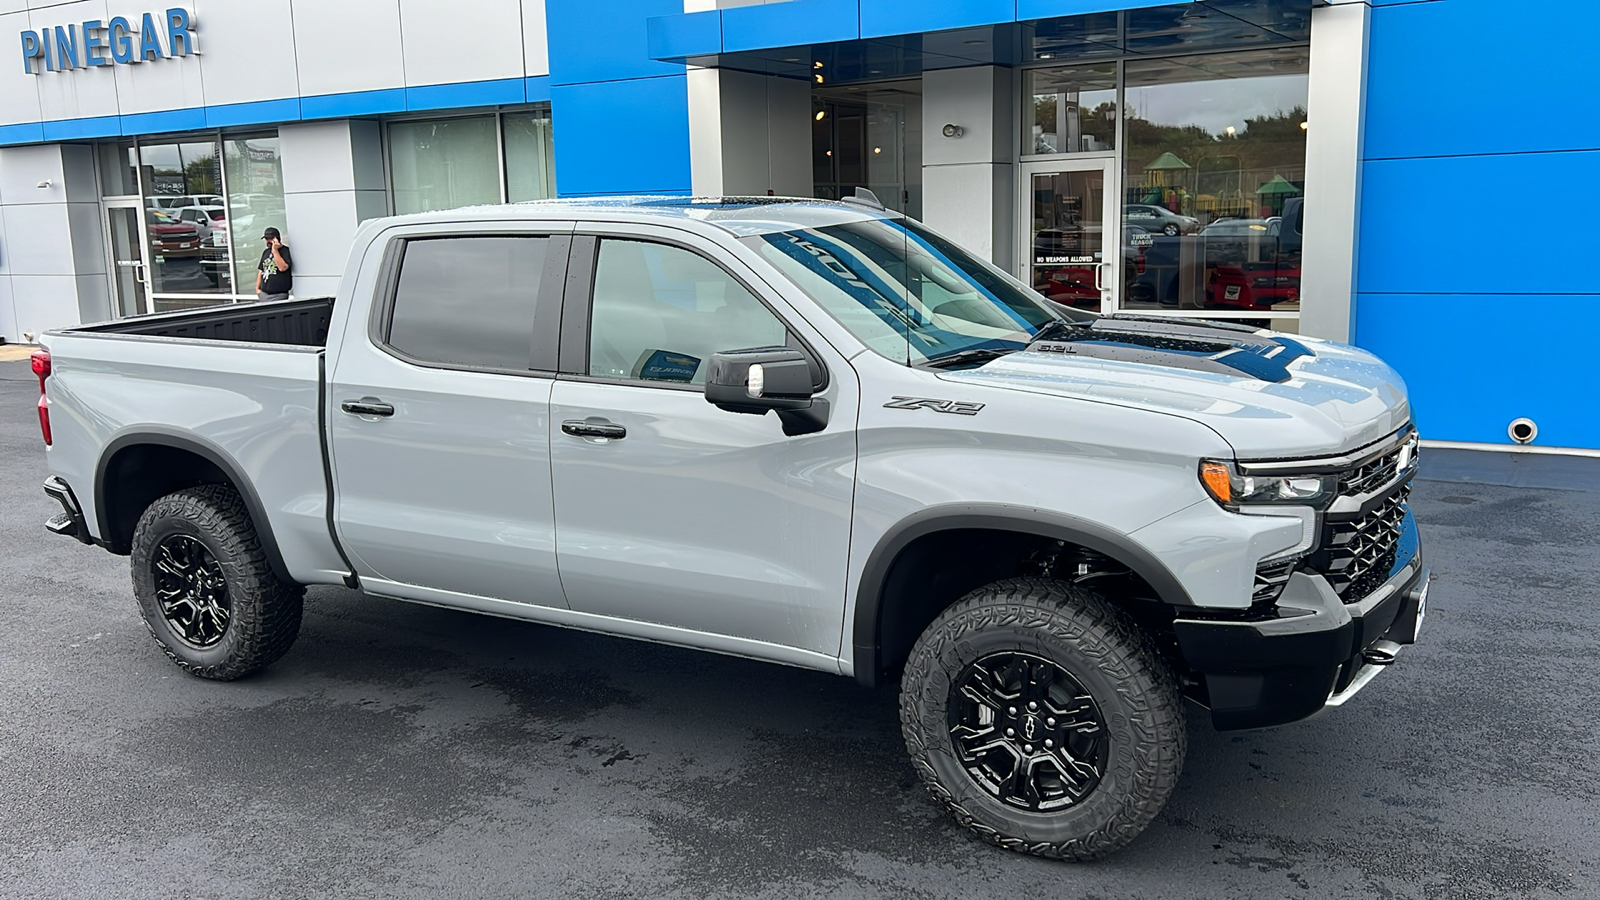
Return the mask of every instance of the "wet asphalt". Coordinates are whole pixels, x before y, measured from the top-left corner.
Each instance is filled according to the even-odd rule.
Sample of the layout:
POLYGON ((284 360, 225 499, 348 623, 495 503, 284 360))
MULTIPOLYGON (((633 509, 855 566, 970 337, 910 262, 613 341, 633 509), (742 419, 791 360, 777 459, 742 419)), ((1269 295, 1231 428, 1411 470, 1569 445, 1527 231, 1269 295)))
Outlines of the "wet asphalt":
POLYGON ((1343 709, 1280 730, 1220 735, 1191 707, 1188 762, 1180 786, 1158 821, 1129 848, 1101 864, 1069 865, 1010 854, 969 838, 924 793, 903 757, 893 690, 867 691, 837 676, 364 597, 348 589, 312 588, 301 638, 286 658, 257 677, 222 685, 183 676, 156 648, 136 614, 125 560, 43 531, 54 505, 38 490, 47 468, 33 413, 36 387, 25 363, 0 363, 0 898, 518 897, 1009 898, 1591 898, 1600 888, 1600 461, 1431 451, 1413 499, 1436 578, 1424 640, 1343 709))

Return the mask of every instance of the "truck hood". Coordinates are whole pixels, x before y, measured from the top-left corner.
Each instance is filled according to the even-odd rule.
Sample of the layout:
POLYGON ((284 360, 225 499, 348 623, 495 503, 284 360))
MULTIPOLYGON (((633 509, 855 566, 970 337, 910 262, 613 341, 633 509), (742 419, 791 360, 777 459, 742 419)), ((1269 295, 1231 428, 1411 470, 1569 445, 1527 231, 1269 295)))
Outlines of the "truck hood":
POLYGON ((1405 387, 1397 373, 1373 355, 1350 346, 1223 323, 1117 316, 1066 327, 1022 350, 969 370, 940 373, 948 381, 1094 401, 1179 416, 1207 425, 1231 445, 1240 460, 1336 454, 1373 442, 1403 428, 1412 418, 1405 387))

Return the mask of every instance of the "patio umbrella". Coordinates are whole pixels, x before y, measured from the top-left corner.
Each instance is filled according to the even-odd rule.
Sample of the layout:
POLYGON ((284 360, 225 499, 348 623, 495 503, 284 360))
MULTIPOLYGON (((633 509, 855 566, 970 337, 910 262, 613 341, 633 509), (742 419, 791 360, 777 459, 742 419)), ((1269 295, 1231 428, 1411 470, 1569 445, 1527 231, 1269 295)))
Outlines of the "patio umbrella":
POLYGON ((1301 193, 1300 189, 1279 175, 1275 175, 1272 179, 1260 187, 1256 192, 1261 195, 1271 196, 1282 195, 1296 195, 1301 193))
POLYGON ((1187 169, 1193 168, 1170 151, 1166 151, 1144 167, 1144 171, 1161 171, 1187 169))

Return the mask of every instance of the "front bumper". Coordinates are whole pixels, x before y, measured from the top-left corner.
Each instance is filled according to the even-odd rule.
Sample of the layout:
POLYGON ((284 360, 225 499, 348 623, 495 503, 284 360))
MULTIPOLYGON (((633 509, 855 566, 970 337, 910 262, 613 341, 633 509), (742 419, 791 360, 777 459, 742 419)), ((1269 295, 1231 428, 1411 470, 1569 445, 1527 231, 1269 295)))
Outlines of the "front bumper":
POLYGON ((1395 561, 1387 580, 1359 601, 1344 604, 1323 576, 1302 571, 1293 574, 1277 600, 1277 618, 1253 621, 1181 618, 1173 622, 1179 646, 1189 669, 1198 676, 1193 696, 1211 708, 1214 726, 1221 731, 1274 726, 1305 718, 1326 707, 1342 705, 1394 659, 1401 646, 1415 642, 1425 612, 1430 573, 1423 560, 1414 520, 1407 512, 1402 545, 1411 551, 1395 561))

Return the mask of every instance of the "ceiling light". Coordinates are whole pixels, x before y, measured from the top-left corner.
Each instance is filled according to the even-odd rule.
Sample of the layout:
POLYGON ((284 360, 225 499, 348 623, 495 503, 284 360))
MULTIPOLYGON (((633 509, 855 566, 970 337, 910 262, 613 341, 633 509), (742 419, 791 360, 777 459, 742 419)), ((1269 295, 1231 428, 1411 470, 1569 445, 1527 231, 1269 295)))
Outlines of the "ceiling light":
POLYGON ((815 121, 822 121, 825 117, 826 113, 825 110, 819 110, 814 117, 815 121))
POLYGON ((1308 122, 1303 121, 1299 124, 1300 130, 1304 131, 1308 129, 1308 122))
POLYGON ((819 84, 824 83, 824 76, 818 73, 815 77, 815 82, 819 84))
POLYGON ((815 69, 820 69, 824 67, 824 65, 821 61, 817 61, 813 63, 815 69))
POLYGON ((872 150, 874 154, 881 154, 881 147, 876 147, 872 150))

